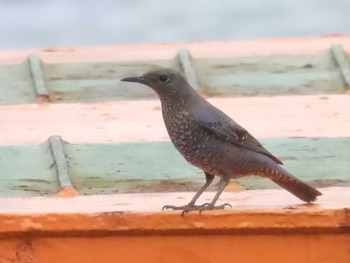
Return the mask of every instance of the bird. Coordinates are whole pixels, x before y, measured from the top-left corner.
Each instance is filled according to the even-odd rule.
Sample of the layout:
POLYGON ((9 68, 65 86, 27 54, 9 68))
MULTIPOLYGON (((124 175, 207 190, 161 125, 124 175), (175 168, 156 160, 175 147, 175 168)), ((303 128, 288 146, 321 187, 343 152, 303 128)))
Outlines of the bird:
POLYGON ((175 147, 189 163, 200 169, 204 172, 206 181, 188 204, 180 206, 166 205, 162 209, 182 210, 182 214, 196 210, 200 212, 205 210, 222 209, 232 206, 228 203, 216 205, 218 199, 231 179, 236 179, 251 175, 267 178, 305 202, 314 202, 322 193, 294 176, 282 168, 283 163, 271 153, 255 138, 245 129, 222 111, 211 104, 194 90, 183 75, 178 71, 168 68, 156 68, 148 71, 142 75, 123 78, 120 81, 138 83, 143 84, 153 89, 160 99, 163 119, 170 138, 175 147), (213 181, 216 176, 220 177, 216 194, 210 203, 196 205, 197 200, 213 181))

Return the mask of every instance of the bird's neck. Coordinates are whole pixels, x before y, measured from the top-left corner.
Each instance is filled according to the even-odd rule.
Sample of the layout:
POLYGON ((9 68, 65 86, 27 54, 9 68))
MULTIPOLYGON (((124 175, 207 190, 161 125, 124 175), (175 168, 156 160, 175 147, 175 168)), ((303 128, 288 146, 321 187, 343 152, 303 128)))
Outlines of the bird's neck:
POLYGON ((159 94, 163 110, 165 110, 168 112, 174 112, 179 111, 190 108, 193 105, 203 100, 196 91, 191 88, 185 92, 178 93, 174 91, 175 92, 170 92, 166 94, 159 94))

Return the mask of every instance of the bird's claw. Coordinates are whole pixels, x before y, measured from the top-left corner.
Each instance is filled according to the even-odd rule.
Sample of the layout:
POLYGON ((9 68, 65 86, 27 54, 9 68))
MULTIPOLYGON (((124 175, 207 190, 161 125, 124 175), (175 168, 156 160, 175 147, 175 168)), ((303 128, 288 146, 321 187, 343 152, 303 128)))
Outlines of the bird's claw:
POLYGON ((199 208, 199 213, 200 215, 203 211, 210 210, 221 210, 226 208, 227 207, 232 208, 232 205, 228 203, 225 203, 221 205, 216 206, 209 203, 206 203, 204 208, 200 209, 199 208))
POLYGON ((176 210, 183 210, 181 208, 185 206, 176 206, 170 205, 166 205, 162 207, 162 211, 169 209, 176 210))
POLYGON ((200 206, 192 205, 193 204, 189 204, 187 205, 181 206, 167 205, 163 206, 162 211, 169 209, 176 210, 182 210, 182 216, 186 213, 191 211, 194 210, 199 210, 196 208, 200 206))
POLYGON ((216 206, 213 204, 209 203, 205 203, 201 205, 194 205, 190 204, 183 206, 179 206, 167 205, 163 206, 162 211, 166 210, 167 209, 178 210, 182 210, 182 211, 181 215, 184 216, 184 214, 185 214, 192 211, 199 211, 199 214, 206 210, 216 210, 225 209, 225 207, 229 207, 232 208, 232 205, 228 203, 225 203, 221 205, 216 206))

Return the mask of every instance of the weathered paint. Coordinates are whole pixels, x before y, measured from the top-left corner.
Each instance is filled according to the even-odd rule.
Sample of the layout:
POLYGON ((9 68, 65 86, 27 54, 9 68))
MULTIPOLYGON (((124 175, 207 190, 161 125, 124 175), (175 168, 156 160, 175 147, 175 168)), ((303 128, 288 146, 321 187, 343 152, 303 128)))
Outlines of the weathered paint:
MULTIPOLYGON (((167 193, 84 196, 69 199, 44 197, 0 198, 0 262, 86 262, 154 262, 312 262, 349 262, 350 255, 349 222, 349 187, 331 188, 321 188, 323 194, 315 205, 304 205, 288 192, 281 190, 259 190, 232 192, 229 186, 219 201, 233 203, 235 211, 210 211, 202 214, 194 213, 181 217, 178 212, 159 212, 163 204, 183 204, 192 197, 194 193, 167 193)), ((158 44, 87 48, 63 48, 28 51, 0 51, 0 62, 19 63, 32 53, 37 53, 44 65, 62 63, 66 64, 114 61, 171 60, 180 48, 188 47, 193 58, 206 58, 281 55, 296 55, 325 54, 333 43, 343 44, 345 51, 349 53, 350 37, 329 36, 318 38, 222 42, 158 44)), ((25 142, 39 143, 47 135, 57 134, 58 128, 68 124, 59 116, 68 113, 76 125, 64 127, 64 131, 80 135, 80 142, 96 142, 98 137, 102 137, 101 142, 108 142, 116 137, 117 128, 104 136, 98 135, 103 122, 91 122, 92 129, 88 129, 81 122, 92 120, 73 114, 74 107, 55 108, 62 111, 50 122, 45 122, 41 114, 50 112, 48 105, 40 109, 27 105, 16 115, 6 110, 2 111, 2 129, 1 140, 7 144, 25 142), (14 132, 9 135, 7 126, 14 128, 14 132), (33 115, 27 114, 28 109, 33 115)), ((305 108, 312 107, 309 112, 304 110, 303 118, 294 117, 298 107, 273 108, 281 116, 281 126, 276 126, 278 118, 274 119, 274 126, 264 125, 259 119, 253 118, 251 127, 257 126, 262 137, 289 136, 348 136, 348 119, 337 110, 304 101, 305 108), (301 124, 315 127, 303 129, 301 124), (297 125, 288 126, 287 121, 297 125)), ((56 186, 54 170, 52 159, 41 152, 48 148, 48 143, 29 147, 23 152, 21 146, 8 152, 0 150, 0 169, 17 164, 16 168, 0 174, 8 178, 14 174, 34 178, 37 174, 29 174, 34 165, 46 167, 37 171, 51 177, 50 185, 56 186), (27 158, 31 163, 20 162, 22 158, 27 158)), ((76 196, 73 188, 64 188, 59 191, 60 196, 76 196)), ((165 183, 151 186, 161 191, 168 189, 165 183)), ((328 96, 319 95, 323 106, 329 104, 328 96)), ((136 130, 128 121, 123 123, 125 130, 136 130)), ((22 94, 15 88, 0 99, 17 92, 14 97, 22 94)), ((253 100, 245 106, 249 108, 262 102, 253 100)), ((205 201, 210 200, 214 193, 210 192, 203 195, 205 201)), ((328 168, 338 168, 336 163, 323 163, 328 168)), ((111 108, 106 107, 106 119, 116 118, 109 115, 111 108)), ((333 151, 342 144, 335 143, 333 147, 322 149, 333 151)), ((346 112, 347 103, 339 103, 342 111, 346 112)), ((94 114, 93 104, 85 115, 94 114)), ((5 69, 1 79, 10 78, 5 69)), ((341 160, 348 160, 348 150, 341 160)), ((316 155, 316 159, 324 160, 325 156, 316 155)), ((278 98, 278 103, 283 104, 285 100, 278 98)), ((263 108, 267 107, 276 100, 268 102, 263 108)), ((313 170, 306 164, 305 171, 313 170)), ((130 137, 120 136, 122 141, 130 137)), ((118 116, 113 123, 123 118, 118 116)), ((313 151, 308 145, 305 150, 313 151)), ((143 190, 150 189, 147 185, 143 190)), ((29 98, 33 103, 35 98, 29 98)), ((241 116, 247 118, 250 114, 241 116)), ((284 156, 294 156, 289 153, 284 156)), ((148 132, 142 131, 143 136, 148 132)))
POLYGON ((291 94, 308 94, 331 93, 341 93, 345 91, 344 84, 338 69, 331 54, 326 54, 322 56, 276 56, 256 57, 209 59, 200 59, 194 60, 196 70, 199 74, 200 81, 208 94, 224 96, 240 96, 244 95, 249 96, 268 95, 291 94))
POLYGON ((1 179, 0 194, 1 197, 8 196, 23 196, 56 194, 59 190, 59 185, 53 158, 51 152, 48 142, 38 145, 24 145, 19 147, 15 146, 4 146, 0 147, 0 181, 1 179))
POLYGON ((344 82, 345 87, 348 89, 350 88, 350 64, 349 64, 347 56, 345 54, 343 49, 341 45, 334 45, 333 47, 332 45, 331 51, 334 59, 338 67, 344 82))
MULTIPOLYGON (((149 142, 156 141, 170 141, 160 111, 160 101, 156 100, 120 101, 100 103, 89 103, 49 104, 41 105, 33 104, 0 106, 1 125, 0 134, 0 145, 39 144, 52 135, 59 135, 67 141, 74 144, 89 143, 149 142)), ((347 109, 350 104, 350 96, 345 94, 339 95, 326 95, 321 95, 226 98, 209 98, 209 102, 222 110, 253 134, 256 138, 295 137, 350 137, 350 115, 347 109)))
MULTIPOLYGON (((138 213, 143 214, 155 213, 160 214, 163 206, 168 204, 179 205, 183 205, 190 201, 195 192, 159 192, 157 193, 131 193, 99 195, 82 195, 72 198, 63 198, 55 196, 49 197, 45 196, 27 197, 8 197, 0 198, 0 215, 24 215, 57 214, 95 215, 102 213, 117 213, 134 214, 138 213)), ((228 213, 233 212, 237 213, 242 211, 254 214, 255 211, 266 212, 273 210, 282 212, 303 211, 311 212, 317 210, 320 215, 323 211, 347 209, 350 205, 350 186, 344 187, 333 187, 319 188, 323 195, 318 197, 317 201, 312 204, 307 204, 283 189, 252 190, 238 191, 226 191, 220 196, 219 203, 228 203, 232 204, 232 208, 226 208, 223 212, 228 213)), ((205 191, 198 200, 198 204, 211 201, 216 191, 205 191)), ((14 230, 25 229, 27 226, 11 221, 1 223, 14 230)), ((180 215, 181 211, 176 211, 166 210, 164 214, 175 214, 180 215)), ((209 211, 208 214, 223 214, 219 211, 209 211)), ((87 229, 92 230, 99 226, 95 222, 93 227, 87 229)), ((198 214, 198 212, 193 212, 188 215, 193 215, 198 214)), ((129 226, 129 228, 137 228, 137 226, 129 226)), ((0 227, 0 233, 5 230, 0 227)), ((270 228, 275 223, 271 223, 270 228)))
MULTIPOLYGON (((0 199, 0 262, 67 262, 141 262, 179 262, 301 262, 314 263, 327 262, 347 263, 350 256, 350 236, 349 205, 344 199, 349 197, 349 190, 344 188, 331 189, 326 190, 316 205, 296 206, 293 197, 281 191, 246 191, 236 202, 246 205, 235 211, 208 211, 201 214, 194 212, 181 217, 180 212, 159 212, 161 205, 170 200, 184 202, 176 197, 177 194, 150 194, 77 197, 69 199, 55 198, 14 198, 0 199), (264 204, 278 202, 280 207, 271 206, 264 207, 264 204), (126 203, 130 205, 134 212, 127 212, 126 203), (157 207, 155 212, 151 207, 157 207), (270 192, 271 198, 266 193, 270 192)), ((235 202, 233 192, 230 198, 225 194, 222 201, 235 202)))
MULTIPOLYGON (((154 142, 150 143, 91 144, 64 144, 64 153, 68 162, 68 173, 71 181, 80 194, 90 194, 124 192, 136 192, 181 191, 196 190, 204 179, 202 171, 188 164, 169 142, 154 142)), ((350 138, 289 138, 263 139, 264 145, 283 161, 286 169, 300 178, 320 186, 341 185, 346 185, 350 184, 349 168, 348 164, 350 160, 350 138)), ((41 145, 9 146, 0 147, 0 176, 4 182, 1 186, 0 196, 52 194, 60 190, 57 173, 52 155, 47 142, 41 145)), ((275 187, 272 183, 264 179, 239 179, 241 186, 249 188, 268 188, 275 187)))
MULTIPOLYGON (((304 56, 275 56, 207 59, 192 59, 191 74, 187 66, 184 68, 178 57, 167 60, 160 60, 121 62, 105 62, 50 64, 41 63, 39 68, 39 62, 35 59, 34 67, 41 70, 35 70, 36 74, 33 73, 33 67, 29 67, 28 63, 33 66, 33 56, 30 57, 30 63, 26 62, 18 65, 1 65, 0 70, 0 77, 6 74, 5 80, 0 78, 0 104, 34 103, 36 97, 44 87, 44 96, 48 93, 50 102, 79 102, 108 101, 128 99, 154 98, 155 94, 148 88, 133 84, 120 82, 120 78, 127 75, 136 75, 141 74, 153 67, 158 66, 172 67, 178 70, 184 70, 187 75, 196 76, 204 93, 210 96, 246 96, 296 94, 321 94, 344 93, 345 89, 341 74, 330 52, 322 55, 304 56)), ((187 65, 191 59, 188 57, 187 65)))
POLYGON ((39 49, 23 50, 0 50, 0 63, 14 64, 25 60, 31 54, 36 54, 46 63, 76 63, 96 61, 100 62, 111 61, 126 61, 157 60, 170 59, 176 56, 177 52, 181 49, 187 47, 194 58, 212 58, 256 56, 283 55, 291 56, 298 55, 315 55, 327 53, 332 46, 337 44, 341 45, 347 54, 350 50, 350 35, 325 35, 323 36, 314 36, 286 38, 253 39, 249 40, 208 41, 186 42, 150 43, 121 45, 84 47, 55 47, 39 49))
POLYGON ((155 94, 148 88, 142 86, 139 90, 135 85, 120 82, 121 78, 129 74, 135 74, 140 75, 151 68, 159 66, 168 67, 172 67, 172 60, 164 60, 162 61, 149 61, 127 62, 116 63, 116 62, 61 64, 44 64, 43 69, 51 100, 55 102, 94 101, 106 101, 127 99, 148 98, 154 98, 155 94))
POLYGON ((223 263, 242 262, 246 263, 267 262, 312 263, 327 263, 331 262, 342 263, 349 263, 349 252, 350 234, 298 234, 272 234, 256 235, 252 234, 236 235, 225 234, 219 235, 193 235, 195 234, 146 236, 138 235, 130 236, 120 235, 96 236, 91 234, 83 237, 72 236, 64 237, 42 237, 38 236, 8 239, 1 241, 0 260, 5 263, 15 262, 58 263, 75 263, 79 262, 90 263, 102 262, 107 263, 121 262, 126 263, 140 262, 147 263, 161 263, 165 262, 174 263, 199 263, 208 262, 223 263))
POLYGON ((28 62, 18 64, 0 65, 0 105, 16 104, 27 103, 31 103, 35 102, 36 98, 36 94, 34 88, 30 70, 28 62))

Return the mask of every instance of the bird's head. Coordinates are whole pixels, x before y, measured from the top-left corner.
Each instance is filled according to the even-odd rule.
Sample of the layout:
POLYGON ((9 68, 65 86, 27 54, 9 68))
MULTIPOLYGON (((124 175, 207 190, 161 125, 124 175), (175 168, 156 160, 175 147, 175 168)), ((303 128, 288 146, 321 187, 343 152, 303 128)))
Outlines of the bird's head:
POLYGON ((183 99, 185 97, 193 96, 194 90, 190 86, 184 77, 178 72, 174 70, 166 68, 161 68, 159 69, 151 70, 140 76, 122 78, 120 81, 141 83, 150 87, 158 94, 161 99, 170 97, 183 99))

